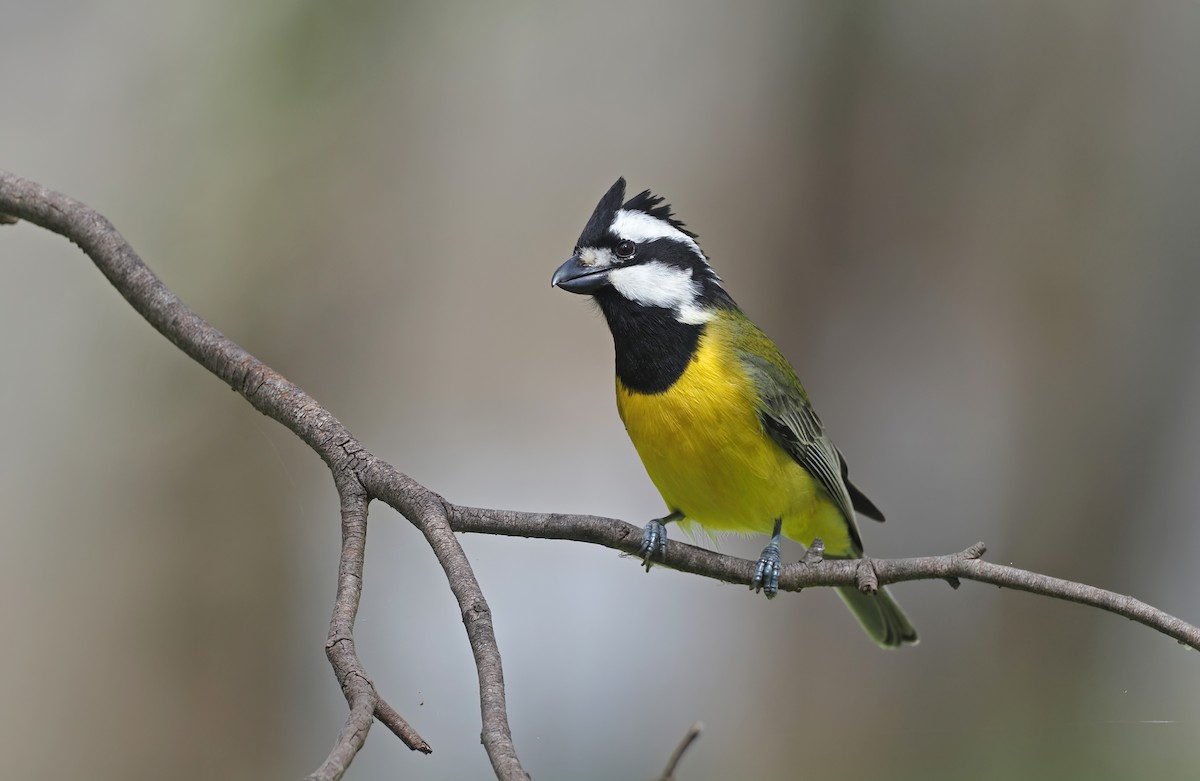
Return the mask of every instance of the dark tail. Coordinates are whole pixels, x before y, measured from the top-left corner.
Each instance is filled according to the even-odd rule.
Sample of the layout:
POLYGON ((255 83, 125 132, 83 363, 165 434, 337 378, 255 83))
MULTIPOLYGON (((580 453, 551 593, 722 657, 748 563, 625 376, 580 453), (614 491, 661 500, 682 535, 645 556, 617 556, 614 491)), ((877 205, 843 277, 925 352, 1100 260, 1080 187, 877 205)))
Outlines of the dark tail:
POLYGON ((906 644, 916 644, 918 640, 916 631, 898 604, 886 589, 881 587, 875 595, 865 594, 853 587, 840 587, 837 591, 870 637, 883 648, 894 648, 906 644))

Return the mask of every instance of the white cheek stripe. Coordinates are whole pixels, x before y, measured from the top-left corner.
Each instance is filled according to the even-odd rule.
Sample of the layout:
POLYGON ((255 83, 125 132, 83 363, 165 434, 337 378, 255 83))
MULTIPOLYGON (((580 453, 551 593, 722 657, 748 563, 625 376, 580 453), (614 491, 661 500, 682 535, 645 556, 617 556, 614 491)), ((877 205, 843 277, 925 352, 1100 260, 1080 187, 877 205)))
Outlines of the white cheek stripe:
POLYGON ((609 273, 609 280, 618 293, 627 299, 641 305, 675 310, 677 321, 690 324, 701 324, 712 319, 715 315, 709 310, 697 305, 700 289, 690 270, 678 269, 655 261, 642 264, 618 268, 609 273))
POLYGON ((629 239, 639 244, 665 238, 687 245, 703 260, 704 256, 694 239, 667 222, 639 211, 622 210, 618 210, 611 226, 611 230, 622 239, 629 239))

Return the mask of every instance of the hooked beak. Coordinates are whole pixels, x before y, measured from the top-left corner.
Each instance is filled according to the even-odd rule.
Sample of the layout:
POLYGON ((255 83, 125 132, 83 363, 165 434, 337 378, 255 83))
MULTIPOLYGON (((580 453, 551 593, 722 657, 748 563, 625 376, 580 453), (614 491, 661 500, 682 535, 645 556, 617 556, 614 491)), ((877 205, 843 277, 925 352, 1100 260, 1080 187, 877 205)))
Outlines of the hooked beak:
POLYGON ((584 265, 576 254, 567 260, 554 272, 551 282, 553 287, 558 287, 569 292, 580 294, 593 294, 607 283, 609 269, 604 267, 600 268, 584 265))

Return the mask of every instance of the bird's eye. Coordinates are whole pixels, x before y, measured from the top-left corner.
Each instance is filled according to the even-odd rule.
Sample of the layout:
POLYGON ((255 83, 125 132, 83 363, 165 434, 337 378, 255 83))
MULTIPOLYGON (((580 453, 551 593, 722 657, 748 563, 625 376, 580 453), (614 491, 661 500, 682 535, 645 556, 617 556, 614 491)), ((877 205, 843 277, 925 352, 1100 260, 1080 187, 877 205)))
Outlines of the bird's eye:
POLYGON ((615 253, 618 258, 625 260, 632 258, 636 251, 637 246, 633 241, 627 240, 622 240, 617 245, 615 249, 615 253))

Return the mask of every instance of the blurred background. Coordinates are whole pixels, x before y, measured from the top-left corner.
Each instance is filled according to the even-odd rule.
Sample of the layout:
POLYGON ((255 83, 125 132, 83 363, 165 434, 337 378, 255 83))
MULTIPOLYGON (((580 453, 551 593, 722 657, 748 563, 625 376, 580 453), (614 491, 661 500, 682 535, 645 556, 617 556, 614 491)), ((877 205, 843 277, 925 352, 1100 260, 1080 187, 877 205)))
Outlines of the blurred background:
MULTIPOLYGON (((614 413, 610 336, 588 302, 548 287, 599 197, 618 175, 665 196, 695 231, 735 297, 792 359, 860 485, 890 518, 863 528, 869 553, 886 557, 949 553, 984 539, 989 559, 1127 592, 1194 623, 1200 620, 1200 481, 1200 157, 1200 5, 1096 2, 388 3, 9 0, 0 25, 0 166, 86 201, 110 218, 172 289, 212 323, 318 398, 373 451, 455 502, 523 510, 595 513, 642 523, 663 509, 614 413)), ((0 229, 0 403, 7 412, 0 471, 0 754, 12 779, 298 778, 321 763, 346 713, 322 651, 338 562, 337 495, 318 457, 151 331, 68 242, 26 224, 0 229)), ((923 637, 919 647, 887 654, 872 646, 831 591, 814 590, 768 602, 741 589, 638 564, 584 544, 470 536, 462 539, 492 608, 505 664, 514 742, 537 779, 653 778, 692 721, 708 726, 679 769, 679 779, 1192 779, 1200 756, 1200 657, 1153 631, 1095 610, 974 584, 914 583, 894 588, 923 637)), ((406 520, 375 504, 358 635, 360 653, 383 693, 435 747, 432 757, 413 754, 377 725, 349 778, 487 779, 473 664, 456 606, 431 552, 406 520)), ((754 557, 764 540, 727 539, 721 550, 754 557)))

